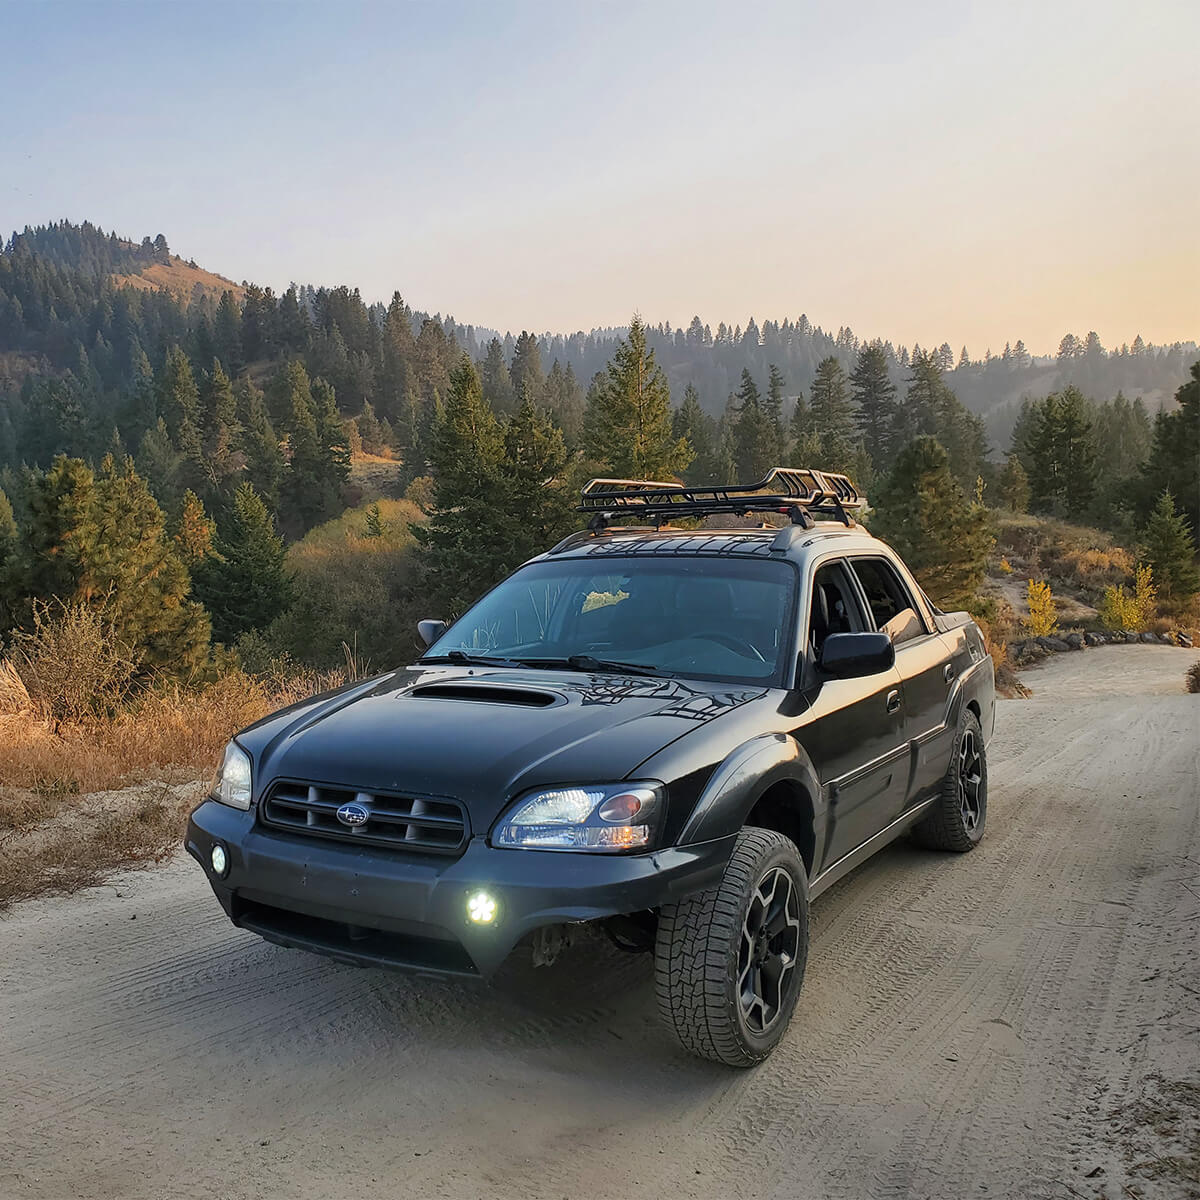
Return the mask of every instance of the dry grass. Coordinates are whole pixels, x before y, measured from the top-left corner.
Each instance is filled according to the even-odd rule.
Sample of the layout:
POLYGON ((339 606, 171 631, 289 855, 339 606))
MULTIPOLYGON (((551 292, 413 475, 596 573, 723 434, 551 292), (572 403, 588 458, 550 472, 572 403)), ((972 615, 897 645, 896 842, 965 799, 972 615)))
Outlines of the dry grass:
POLYGON ((999 521, 996 551, 1012 570, 1023 577, 1044 579, 1056 588, 1078 593, 1091 604, 1098 603, 1106 587, 1121 585, 1132 577, 1135 564, 1132 554, 1101 530, 1051 519, 1022 515, 1007 515, 999 521))
POLYGON ((161 785, 105 794, 52 821, 0 834, 0 910, 12 903, 46 894, 63 894, 100 882, 112 872, 163 861, 179 850, 186 815, 203 789, 195 785, 180 787, 161 785))
POLYGON ((63 893, 98 881, 114 870, 163 860, 180 848, 187 811, 196 803, 226 741, 239 729, 284 706, 352 679, 361 666, 348 654, 346 669, 327 673, 284 671, 264 680, 236 670, 201 688, 160 685, 144 691, 113 714, 94 714, 61 723, 48 720, 26 691, 19 673, 5 660, 0 660, 0 906, 49 892, 63 893))
POLYGON ((1018 628, 1017 616, 1011 604, 1002 597, 997 597, 996 611, 991 621, 978 616, 974 617, 983 635, 985 648, 992 659, 997 690, 1000 695, 1010 698, 1027 697, 1032 692, 1020 681, 1014 664, 1009 660, 1008 647, 1018 628))
MULTIPOLYGON (((297 697, 275 693, 263 683, 236 671, 206 687, 194 690, 175 688, 145 693, 112 717, 97 717, 62 723, 56 727, 31 710, 0 714, 0 787, 69 794, 83 794, 121 787, 152 774, 188 777, 212 769, 223 743, 238 729, 297 697)), ((0 826, 5 820, 0 805, 0 826)))
POLYGON ((139 290, 165 290, 185 299, 191 299, 197 292, 218 301, 225 291, 231 291, 240 304, 246 296, 244 287, 219 275, 191 265, 180 257, 172 255, 169 264, 155 262, 136 274, 111 276, 115 287, 129 286, 139 290))

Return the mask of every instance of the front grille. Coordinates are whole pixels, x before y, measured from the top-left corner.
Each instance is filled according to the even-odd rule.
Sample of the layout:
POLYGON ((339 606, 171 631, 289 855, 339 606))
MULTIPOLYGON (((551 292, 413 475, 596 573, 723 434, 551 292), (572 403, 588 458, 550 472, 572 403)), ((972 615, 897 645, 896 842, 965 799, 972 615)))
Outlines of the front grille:
POLYGON ((451 855, 460 853, 468 840, 468 825, 464 809, 457 801, 443 798, 406 797, 378 792, 366 793, 297 781, 278 781, 271 786, 260 815, 265 824, 293 832, 361 844, 451 855), (347 826, 337 816, 338 810, 347 803, 361 806, 368 814, 365 823, 347 826))

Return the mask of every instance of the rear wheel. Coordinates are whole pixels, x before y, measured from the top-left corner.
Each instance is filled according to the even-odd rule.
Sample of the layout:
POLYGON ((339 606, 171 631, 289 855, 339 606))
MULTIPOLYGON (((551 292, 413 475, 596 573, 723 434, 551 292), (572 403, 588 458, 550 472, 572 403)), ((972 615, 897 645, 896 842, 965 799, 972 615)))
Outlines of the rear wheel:
POLYGON ((764 1060, 786 1032, 803 979, 808 949, 808 912, 807 881, 803 862, 794 844, 779 832, 748 826, 740 832, 722 881, 714 888, 662 909, 656 941, 656 989, 660 1012, 685 1049, 704 1058, 734 1066, 749 1066, 764 1060))
POLYGON ((942 784, 941 793, 926 818, 913 827, 912 835, 918 843, 932 849, 962 852, 973 850, 983 836, 987 809, 987 766, 981 726, 973 710, 966 709, 961 719, 953 747, 949 767, 942 784))

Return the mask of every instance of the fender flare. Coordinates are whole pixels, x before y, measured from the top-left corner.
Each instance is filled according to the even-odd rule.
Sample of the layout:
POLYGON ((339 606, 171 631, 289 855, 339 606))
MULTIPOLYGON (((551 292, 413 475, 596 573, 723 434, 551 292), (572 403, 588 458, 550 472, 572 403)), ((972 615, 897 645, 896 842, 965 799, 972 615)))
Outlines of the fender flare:
POLYGON ((815 844, 820 846, 823 836, 826 816, 823 790, 810 758, 796 739, 784 732, 756 736, 734 749, 712 774, 678 839, 680 845, 707 841, 736 834, 742 828, 755 804, 770 787, 779 782, 792 782, 803 788, 812 802, 815 844))

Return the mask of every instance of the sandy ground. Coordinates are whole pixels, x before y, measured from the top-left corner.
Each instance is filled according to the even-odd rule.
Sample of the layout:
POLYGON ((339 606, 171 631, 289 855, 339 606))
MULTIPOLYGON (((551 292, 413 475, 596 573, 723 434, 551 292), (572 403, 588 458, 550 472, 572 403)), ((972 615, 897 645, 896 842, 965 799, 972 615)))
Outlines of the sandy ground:
POLYGON ((72 898, 25 902, 0 920, 0 1197, 130 1198, 570 1197, 1177 1197, 1195 1194, 1176 1158, 1200 1152, 1200 933, 1200 699, 1180 691, 1190 654, 1167 647, 1129 646, 1058 656, 1025 675, 1036 696, 1002 704, 994 748, 988 838, 974 855, 946 857, 895 845, 816 902, 809 975, 789 1037, 756 1072, 732 1072, 685 1058, 655 1025, 649 961, 582 946, 551 969, 515 971, 491 989, 357 970, 270 946, 228 926, 191 861, 125 877, 72 898))

